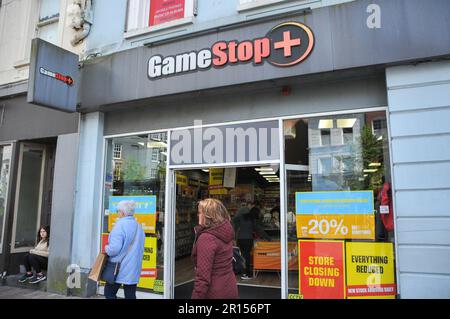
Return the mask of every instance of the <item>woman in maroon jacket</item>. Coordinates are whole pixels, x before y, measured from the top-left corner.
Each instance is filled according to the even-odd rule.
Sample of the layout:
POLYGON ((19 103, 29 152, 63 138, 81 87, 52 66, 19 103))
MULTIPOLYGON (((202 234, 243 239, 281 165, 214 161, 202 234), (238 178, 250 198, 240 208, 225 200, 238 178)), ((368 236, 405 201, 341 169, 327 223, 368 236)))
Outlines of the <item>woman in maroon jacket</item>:
POLYGON ((234 231, 230 221, 230 217, 224 205, 218 200, 210 198, 200 201, 198 207, 199 225, 195 227, 196 238, 192 252, 192 259, 194 263, 196 272, 194 288, 192 295, 192 299, 238 299, 238 293, 237 284, 232 265, 234 231))

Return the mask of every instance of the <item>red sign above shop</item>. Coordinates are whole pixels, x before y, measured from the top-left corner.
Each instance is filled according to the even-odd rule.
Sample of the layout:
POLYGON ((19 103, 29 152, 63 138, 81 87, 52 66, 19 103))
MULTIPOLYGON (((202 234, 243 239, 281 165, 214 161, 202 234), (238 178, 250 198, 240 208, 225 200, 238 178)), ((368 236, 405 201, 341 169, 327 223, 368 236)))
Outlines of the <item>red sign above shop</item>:
POLYGON ((344 241, 331 241, 299 240, 299 289, 303 299, 345 299, 345 274, 344 241))
POLYGON ((150 0, 150 12, 149 25, 152 26, 168 22, 179 19, 184 18, 185 12, 185 0, 150 0))

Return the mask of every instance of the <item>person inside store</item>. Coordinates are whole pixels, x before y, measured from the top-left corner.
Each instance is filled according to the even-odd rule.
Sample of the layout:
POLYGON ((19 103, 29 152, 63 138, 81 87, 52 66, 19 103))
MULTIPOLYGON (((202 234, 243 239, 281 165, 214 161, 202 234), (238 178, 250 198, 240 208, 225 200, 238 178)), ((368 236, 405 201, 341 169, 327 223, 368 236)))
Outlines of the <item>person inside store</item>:
POLYGON ((117 299, 117 292, 123 284, 125 299, 136 299, 136 289, 140 278, 141 272, 145 240, 145 234, 141 226, 136 220, 134 216, 136 203, 132 200, 125 200, 119 202, 117 206, 118 217, 119 217, 109 235, 108 244, 105 248, 105 252, 109 257, 107 263, 119 264, 119 270, 114 282, 107 282, 105 285, 104 294, 106 299, 117 299))
POLYGON ((236 279, 232 266, 234 233, 229 214, 222 202, 216 199, 208 198, 199 202, 198 207, 198 225, 194 228, 195 232, 195 239, 191 257, 195 267, 195 280, 191 299, 238 299, 238 291, 236 279))
POLYGON ((393 221, 393 208, 392 195, 391 184, 385 180, 385 175, 382 178, 382 187, 378 190, 375 202, 376 213, 375 217, 376 225, 376 237, 377 241, 392 241, 393 239, 394 222, 393 221))
POLYGON ((277 206, 273 208, 272 208, 270 212, 272 220, 271 218, 271 220, 274 225, 279 229, 280 227, 280 208, 281 207, 277 206))
POLYGON ((42 281, 46 280, 46 276, 42 270, 47 269, 48 263, 49 250, 50 230, 50 226, 42 226, 39 230, 37 236, 37 241, 38 243, 35 248, 30 250, 24 257, 24 263, 26 270, 26 272, 18 281, 22 283, 27 282, 34 284, 36 284, 42 281), (33 267, 36 273, 34 276, 32 271, 33 267))
POLYGON ((251 209, 245 209, 245 207, 239 210, 233 220, 233 225, 236 236, 237 244, 241 251, 246 262, 244 271, 241 277, 242 280, 249 280, 253 279, 251 267, 251 254, 254 244, 254 240, 256 236, 263 238, 267 241, 271 241, 271 237, 265 232, 259 221, 260 211, 260 202, 254 201, 251 209))

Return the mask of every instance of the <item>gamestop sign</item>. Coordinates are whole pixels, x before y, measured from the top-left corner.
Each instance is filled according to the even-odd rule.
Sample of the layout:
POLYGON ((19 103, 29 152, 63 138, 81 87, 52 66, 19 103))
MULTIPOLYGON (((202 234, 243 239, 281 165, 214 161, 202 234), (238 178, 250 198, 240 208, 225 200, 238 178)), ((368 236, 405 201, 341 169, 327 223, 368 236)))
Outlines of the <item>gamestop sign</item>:
POLYGON ((253 63, 254 67, 260 65, 266 61, 271 64, 277 67, 290 67, 298 64, 305 60, 311 53, 314 47, 314 35, 310 28, 303 24, 296 22, 286 22, 276 26, 269 31, 265 37, 242 41, 221 41, 214 43, 211 47, 197 51, 186 52, 171 56, 153 55, 148 62, 148 76, 151 80, 155 80, 170 76, 180 75, 189 72, 203 71, 212 67, 216 68, 220 68, 241 63, 253 63))

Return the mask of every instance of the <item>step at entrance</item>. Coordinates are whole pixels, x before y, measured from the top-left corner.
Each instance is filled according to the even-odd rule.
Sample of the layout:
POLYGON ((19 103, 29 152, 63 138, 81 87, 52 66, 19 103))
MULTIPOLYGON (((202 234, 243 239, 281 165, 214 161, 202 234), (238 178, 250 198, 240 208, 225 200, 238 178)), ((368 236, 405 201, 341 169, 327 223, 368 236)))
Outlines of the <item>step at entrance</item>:
POLYGON ((47 281, 45 280, 35 284, 32 284, 28 282, 21 283, 18 281, 22 276, 24 274, 19 274, 17 275, 10 275, 5 278, 3 278, 2 283, 2 285, 4 285, 12 287, 23 288, 27 289, 43 291, 47 291, 47 281))

